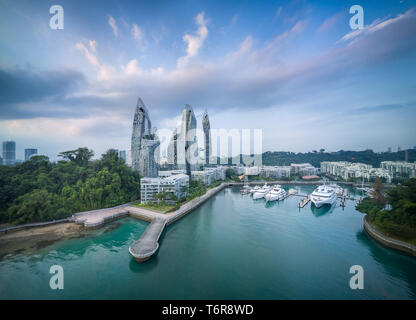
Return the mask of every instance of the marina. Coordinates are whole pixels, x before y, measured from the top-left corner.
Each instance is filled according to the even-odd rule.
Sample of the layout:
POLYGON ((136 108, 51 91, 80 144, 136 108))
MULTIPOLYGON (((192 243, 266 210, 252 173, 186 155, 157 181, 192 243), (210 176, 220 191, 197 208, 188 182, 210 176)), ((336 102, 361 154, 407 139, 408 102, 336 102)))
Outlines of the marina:
MULTIPOLYGON (((254 201, 250 196, 240 194, 241 186, 231 186, 220 191, 174 223, 166 224, 158 240, 158 250, 146 263, 138 263, 129 251, 132 244, 139 239, 144 239, 150 223, 130 215, 118 220, 109 221, 100 228, 92 228, 83 238, 63 240, 33 252, 24 252, 0 260, 0 297, 11 299, 19 298, 30 299, 104 299, 108 298, 127 299, 249 299, 255 297, 259 299, 392 299, 416 299, 416 260, 411 256, 383 246, 368 236, 363 227, 363 215, 355 210, 355 202, 347 199, 345 209, 338 206, 316 208, 309 204, 299 211, 298 204, 302 196, 289 196, 283 201, 267 202, 263 200, 254 201), (50 265, 59 263, 65 271, 65 289, 60 292, 48 289, 50 265), (349 267, 356 264, 362 265, 365 270, 365 290, 351 290, 348 285, 350 277, 349 267)), ((312 185, 284 185, 285 190, 296 189, 299 195, 308 195, 316 188, 312 185)), ((351 189, 351 196, 357 195, 351 189)))

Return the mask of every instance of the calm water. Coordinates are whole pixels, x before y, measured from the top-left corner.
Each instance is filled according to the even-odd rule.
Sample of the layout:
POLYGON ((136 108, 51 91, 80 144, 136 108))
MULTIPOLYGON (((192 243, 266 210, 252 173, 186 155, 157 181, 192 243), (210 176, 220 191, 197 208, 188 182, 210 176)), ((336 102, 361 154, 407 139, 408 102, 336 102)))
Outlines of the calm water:
MULTIPOLYGON (((130 218, 119 220, 99 230, 91 231, 89 237, 61 241, 31 254, 22 254, 0 260, 0 299, 25 298, 50 299, 254 299, 416 299, 416 259, 412 257, 381 246, 368 237, 363 230, 362 223, 363 215, 354 210, 354 202, 348 202, 346 208, 316 209, 308 205, 302 209, 297 208, 300 197, 293 197, 267 207, 264 200, 254 201, 251 197, 240 195, 238 187, 224 190, 192 213, 167 228, 160 239, 161 246, 156 256, 144 264, 137 264, 128 253, 128 247, 146 229, 147 223, 130 218), (365 290, 351 290, 349 286, 349 267, 356 264, 362 265, 365 272, 365 290), (65 290, 51 290, 49 286, 49 267, 55 263, 64 267, 65 290)), ((303 193, 312 192, 313 186, 297 187, 303 193)))

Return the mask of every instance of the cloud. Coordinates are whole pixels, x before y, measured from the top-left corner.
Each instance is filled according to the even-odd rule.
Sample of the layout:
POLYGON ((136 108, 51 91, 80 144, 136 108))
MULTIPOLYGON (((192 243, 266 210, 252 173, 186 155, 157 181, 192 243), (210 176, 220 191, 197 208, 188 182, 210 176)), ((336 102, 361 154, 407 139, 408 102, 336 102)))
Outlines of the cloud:
POLYGON ((116 37, 118 37, 118 25, 117 27, 116 20, 110 15, 108 15, 109 19, 108 18, 108 23, 112 29, 115 36, 116 37))
POLYGON ((86 58, 91 65, 95 67, 98 71, 98 76, 97 76, 99 80, 109 80, 115 72, 114 67, 106 65, 100 63, 97 56, 97 43, 94 39, 89 41, 84 39, 83 42, 76 43, 75 48, 76 49, 83 53, 86 58), (84 42, 89 45, 90 49, 89 50, 84 42))
POLYGON ((340 13, 335 14, 329 18, 324 21, 318 29, 318 32, 322 32, 327 30, 333 27, 344 15, 344 13, 342 12, 338 12, 340 13))
POLYGON ((86 83, 85 78, 82 73, 75 71, 68 70, 62 71, 51 71, 37 72, 27 68, 23 69, 16 68, 12 69, 0 69, 0 112, 1 118, 18 118, 33 117, 35 112, 29 108, 25 108, 26 104, 34 103, 49 100, 61 100, 70 93, 77 91, 80 87, 86 83))
POLYGON ((208 34, 208 29, 206 25, 207 23, 204 16, 204 12, 202 12, 197 15, 195 19, 198 26, 197 34, 196 36, 188 34, 183 35, 183 41, 187 43, 187 55, 182 57, 178 59, 177 64, 178 67, 182 67, 186 65, 191 58, 197 56, 197 55, 205 40, 208 34))
POLYGON ((145 38, 144 33, 140 27, 136 24, 133 24, 131 31, 132 34, 134 39, 136 40, 142 50, 145 46, 145 38))
POLYGON ((274 19, 278 19, 280 16, 283 8, 281 5, 276 11, 274 18, 274 19))
POLYGON ((402 14, 400 14, 393 18, 387 19, 377 19, 372 23, 370 25, 366 26, 362 29, 354 30, 343 36, 339 41, 349 41, 360 36, 367 35, 378 31, 389 26, 389 25, 398 23, 398 22, 409 19, 414 19, 416 10, 413 8, 402 14))

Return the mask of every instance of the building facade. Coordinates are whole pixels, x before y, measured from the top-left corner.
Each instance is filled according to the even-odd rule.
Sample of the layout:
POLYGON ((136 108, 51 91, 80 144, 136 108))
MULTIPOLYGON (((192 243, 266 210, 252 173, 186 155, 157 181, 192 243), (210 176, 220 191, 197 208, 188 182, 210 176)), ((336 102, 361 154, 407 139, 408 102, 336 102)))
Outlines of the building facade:
POLYGON ((16 160, 16 152, 15 154, 16 149, 16 145, 15 141, 4 141, 2 147, 3 148, 2 151, 3 164, 6 165, 11 165, 15 164, 16 160))
POLYGON ((395 178, 398 177, 404 177, 415 178, 416 176, 416 162, 412 163, 401 161, 382 161, 380 165, 382 169, 384 169, 388 171, 391 176, 395 178))
MULTIPOLYGON (((189 192, 189 176, 183 173, 179 173, 164 177, 146 177, 141 179, 140 189, 141 197, 141 203, 144 204, 151 202, 155 202, 155 195, 164 192, 169 193, 174 195, 176 199, 182 199, 186 198, 189 192)), ((170 201, 166 201, 167 203, 176 201, 171 200, 170 201)))
POLYGON ((262 166, 260 172, 260 176, 266 178, 273 178, 286 177, 290 177, 291 175, 291 167, 289 166, 262 166))
POLYGON ((31 156, 36 155, 37 155, 38 151, 37 149, 33 148, 28 148, 24 150, 25 152, 25 161, 29 160, 31 156))
POLYGON ((151 123, 147 109, 142 100, 138 97, 133 123, 131 147, 132 169, 139 171, 140 175, 144 177, 158 177, 159 155, 159 148, 160 142, 155 133, 152 132, 151 127, 151 123))
POLYGON ((340 177, 346 180, 353 178, 361 178, 368 181, 377 177, 379 178, 383 178, 389 183, 391 182, 392 176, 390 175, 388 170, 381 168, 374 168, 370 165, 362 163, 354 163, 342 161, 338 162, 333 162, 325 161, 321 163, 321 172, 324 173, 340 177))
POLYGON ((205 164, 207 165, 210 163, 212 151, 211 148, 212 148, 211 143, 211 139, 210 124, 208 115, 207 110, 205 110, 202 121, 202 125, 204 134, 204 142, 205 164))

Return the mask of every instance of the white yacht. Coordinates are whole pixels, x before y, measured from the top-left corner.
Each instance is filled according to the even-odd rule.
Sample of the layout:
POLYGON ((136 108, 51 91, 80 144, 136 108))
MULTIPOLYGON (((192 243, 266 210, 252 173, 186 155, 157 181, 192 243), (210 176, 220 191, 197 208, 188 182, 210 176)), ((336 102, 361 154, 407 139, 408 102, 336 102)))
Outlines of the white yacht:
POLYGON ((259 190, 260 190, 260 186, 257 185, 255 186, 249 190, 250 194, 252 195, 259 190))
POLYGON ((267 186, 267 184, 266 183, 263 187, 256 191, 253 195, 253 199, 259 199, 264 198, 267 193, 271 190, 271 187, 267 186))
POLYGON ((332 187, 327 185, 321 185, 323 186, 318 186, 313 192, 311 195, 311 200, 314 205, 318 208, 323 206, 324 205, 328 205, 332 206, 336 201, 337 197, 336 191, 337 190, 332 187))
POLYGON ((270 201, 278 201, 283 199, 286 195, 286 191, 279 185, 275 185, 271 191, 264 196, 267 202, 270 201))
POLYGON ((337 195, 339 196, 343 195, 344 191, 345 190, 338 185, 336 184, 330 184, 329 187, 333 188, 337 195))

